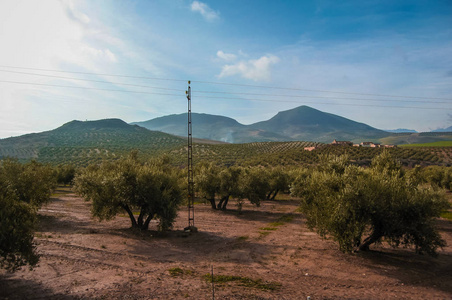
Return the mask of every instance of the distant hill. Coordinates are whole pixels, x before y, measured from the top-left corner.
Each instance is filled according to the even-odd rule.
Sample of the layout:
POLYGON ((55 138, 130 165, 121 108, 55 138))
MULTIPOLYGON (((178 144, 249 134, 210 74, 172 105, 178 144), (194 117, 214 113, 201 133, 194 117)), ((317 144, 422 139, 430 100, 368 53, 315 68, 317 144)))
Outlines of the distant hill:
POLYGON ((385 130, 386 132, 393 133, 417 133, 417 131, 416 130, 408 129, 398 128, 400 129, 389 130, 385 130))
POLYGON ((69 161, 79 165, 83 165, 106 158, 119 157, 135 148, 149 155, 159 153, 165 150, 184 145, 187 140, 160 132, 154 132, 135 125, 130 125, 119 119, 106 119, 95 121, 71 121, 54 130, 4 139, 0 139, 0 158, 9 156, 24 159, 36 158, 40 161, 57 164, 69 161))
POLYGON ((435 130, 430 131, 433 132, 452 132, 452 126, 445 128, 439 128, 435 130))
MULTIPOLYGON (((241 124, 232 118, 216 115, 192 113, 193 135, 195 138, 213 140, 231 143, 261 142, 264 141, 290 141, 292 139, 273 132, 257 129, 241 124)), ((188 131, 187 126, 187 113, 182 114, 175 114, 157 118, 141 122, 135 122, 130 124, 142 126, 150 130, 160 131, 179 136, 186 136, 188 131)))

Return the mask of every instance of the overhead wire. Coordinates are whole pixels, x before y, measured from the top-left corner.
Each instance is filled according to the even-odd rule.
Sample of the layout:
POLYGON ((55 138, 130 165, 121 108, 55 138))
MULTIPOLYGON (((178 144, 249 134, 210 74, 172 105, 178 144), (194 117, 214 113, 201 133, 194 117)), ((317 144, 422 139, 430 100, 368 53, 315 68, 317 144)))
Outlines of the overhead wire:
MULTIPOLYGON (((363 101, 390 102, 424 103, 427 103, 425 101, 415 100, 405 100, 395 99, 391 100, 385 99, 380 99, 340 97, 315 96, 313 95, 297 95, 275 94, 254 93, 214 91, 194 91, 194 94, 200 93, 201 94, 224 94, 235 95, 258 96, 273 97, 296 98, 305 98, 328 99, 337 99, 353 101, 363 101)), ((144 85, 131 84, 119 82, 115 82, 69 77, 34 73, 5 70, 0 70, 0 72, 4 72, 36 76, 72 80, 121 85, 136 87, 157 89, 164 90, 183 92, 183 90, 166 88, 144 85)), ((301 103, 301 102, 297 101, 258 99, 224 97, 208 97, 204 96, 204 98, 217 99, 233 99, 255 101, 278 102, 301 103)), ((52 85, 46 84, 49 86, 71 88, 80 88, 121 92, 142 93, 146 93, 148 92, 117 90, 94 88, 78 87, 58 85, 52 85)), ((417 108, 419 107, 396 106, 392 106, 356 104, 356 106, 388 107, 407 108, 417 108)), ((346 105, 354 105, 352 104, 328 103, 310 102, 303 101, 302 103, 317 104, 346 105)), ((449 102, 439 101, 428 101, 431 103, 444 104, 449 102)), ((26 84, 25 82, 3 81, 4 82, 22 84, 26 84)), ((151 93, 158 95, 172 95, 174 94, 156 93, 151 93)), ((44 86, 43 84, 28 83, 31 84, 44 86)))
MULTIPOLYGON (((232 100, 255 101, 266 102, 287 103, 310 104, 330 105, 349 106, 374 107, 400 108, 417 109, 431 109, 452 110, 452 108, 438 107, 423 107, 407 106, 385 105, 357 104, 338 103, 328 102, 297 101, 291 100, 281 100, 257 98, 224 97, 206 96, 201 96, 201 98, 208 99, 219 99, 232 100)), ((29 82, 25 82, 5 80, 0 80, 0 82, 7 83, 27 85, 42 86, 64 88, 84 89, 89 90, 93 90, 106 91, 126 93, 147 94, 153 95, 172 96, 176 96, 180 98, 181 94, 177 94, 163 93, 142 91, 122 90, 116 89, 98 88, 77 86, 73 86, 54 84, 37 83, 29 82)), ((352 100, 358 100, 357 98, 352 100)), ((344 99, 348 98, 341 98, 344 99)))
MULTIPOLYGON (((322 90, 312 89, 271 86, 260 85, 244 84, 233 83, 219 82, 199 80, 190 80, 191 82, 196 83, 219 85, 233 86, 244 87, 263 88, 268 89, 289 90, 294 91, 305 91, 325 93, 335 93, 339 94, 360 95, 365 96, 388 97, 396 98, 417 99, 422 99, 429 100, 433 99, 438 100, 452 100, 452 98, 430 97, 412 96, 398 95, 382 94, 368 93, 346 92, 340 91, 322 90)), ((11 66, 0 65, 0 67, 5 68, 19 69, 34 70, 50 72, 67 73, 90 75, 105 76, 131 78, 139 79, 158 80, 167 81, 186 82, 189 80, 181 79, 164 78, 158 77, 136 76, 115 74, 101 73, 90 72, 68 71, 56 70, 52 69, 36 68, 23 67, 11 66)))
POLYGON ((18 84, 29 85, 42 86, 46 86, 64 88, 86 89, 89 90, 111 91, 115 92, 132 93, 145 94, 158 95, 177 96, 181 97, 181 94, 158 93, 154 92, 139 91, 123 90, 113 89, 97 88, 87 87, 75 86, 71 86, 52 84, 37 83, 25 82, 14 81, 0 80, 0 82, 18 84))
MULTIPOLYGON (((307 98, 358 101, 395 102, 448 104, 448 102, 440 101, 429 101, 392 99, 388 99, 337 97, 308 95, 267 94, 261 93, 234 92, 194 90, 194 94, 214 94, 237 95, 287 98, 307 98)), ((353 104, 344 103, 324 102, 300 101, 276 99, 231 97, 219 96, 221 97, 200 95, 201 99, 217 99, 270 102, 280 102, 304 104, 338 105, 347 106, 378 107, 419 109, 431 109, 452 110, 452 108, 438 107, 399 106, 395 105, 353 104)), ((171 91, 185 92, 185 90, 134 84, 119 82, 114 82, 99 80, 70 77, 35 73, 6 70, 0 69, 0 72, 4 72, 27 75, 54 78, 61 79, 120 85, 143 88, 147 88, 171 91)), ((154 92, 130 90, 125 90, 102 88, 75 86, 29 82, 6 80, 0 80, 0 82, 18 84, 41 86, 94 90, 118 92, 170 96, 180 96, 180 94, 175 94, 154 92)), ((138 76, 116 75, 99 73, 79 72, 63 71, 44 69, 6 66, 0 66, 4 68, 10 68, 69 73, 122 77, 166 80, 185 81, 165 78, 158 78, 138 76)), ((266 86, 270 88, 289 90, 306 91, 306 89, 271 87, 266 86)), ((221 83, 228 85, 261 87, 267 87, 262 86, 242 84, 233 84, 221 83)), ((347 94, 382 96, 384 95, 373 94, 351 93, 343 93, 347 94)), ((202 83, 215 83, 207 81, 191 81, 202 83)), ((426 99, 438 99, 449 100, 445 98, 425 98, 426 99)), ((425 97, 408 97, 416 99, 418 98, 423 99, 425 97)), ((324 91, 322 92, 335 93, 331 91, 324 91)), ((308 90, 318 92, 321 90, 308 90)))
POLYGON ((112 84, 117 85, 131 86, 136 87, 148 88, 173 91, 185 92, 185 90, 178 89, 174 89, 158 87, 145 85, 141 85, 125 83, 115 82, 106 81, 98 80, 86 79, 70 77, 52 75, 44 74, 31 73, 6 70, 1 70, 0 68, 0 72, 5 72, 17 74, 22 74, 36 76, 63 79, 81 81, 112 84))

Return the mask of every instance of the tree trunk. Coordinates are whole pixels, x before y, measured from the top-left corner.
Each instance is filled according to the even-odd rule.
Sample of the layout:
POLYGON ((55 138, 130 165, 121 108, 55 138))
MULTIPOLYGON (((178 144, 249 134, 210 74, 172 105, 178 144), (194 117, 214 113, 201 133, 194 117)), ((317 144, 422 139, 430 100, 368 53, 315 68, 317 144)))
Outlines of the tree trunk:
POLYGON ((271 195, 273 192, 273 190, 272 190, 267 194, 266 199, 269 200, 270 200, 271 195))
POLYGON ((127 204, 124 204, 120 206, 128 213, 128 214, 132 224, 133 229, 134 228, 138 228, 138 225, 132 211, 130 209, 127 204))
POLYGON ((273 195, 272 194, 271 200, 275 200, 275 198, 279 191, 279 189, 276 189, 273 195))
POLYGON ((226 210, 226 206, 227 206, 229 198, 229 196, 227 196, 223 204, 222 209, 222 210, 226 210))
POLYGON ((382 237, 383 237, 383 234, 381 234, 380 230, 374 230, 370 236, 366 238, 363 242, 359 247, 359 251, 368 251, 370 245, 376 242, 382 237))
POLYGON ((223 196, 220 200, 220 201, 217 206, 217 209, 225 210, 226 208, 227 203, 229 198, 229 195, 225 196, 223 196))
POLYGON ((150 222, 153 218, 154 214, 149 214, 142 227, 140 228, 143 230, 147 230, 149 226, 150 222))
POLYGON ((215 201, 215 198, 211 198, 209 199, 205 198, 211 203, 212 209, 217 209, 215 201))
POLYGON ((137 225, 141 228, 143 225, 143 219, 145 215, 145 213, 143 207, 140 211, 140 215, 138 217, 137 225))

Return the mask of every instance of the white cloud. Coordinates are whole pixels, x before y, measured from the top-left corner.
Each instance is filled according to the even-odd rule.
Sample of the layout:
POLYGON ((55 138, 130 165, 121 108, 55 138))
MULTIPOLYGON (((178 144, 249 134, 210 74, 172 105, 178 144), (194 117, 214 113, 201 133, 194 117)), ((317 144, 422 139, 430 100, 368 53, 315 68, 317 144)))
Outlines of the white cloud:
POLYGON ((234 61, 237 57, 236 55, 223 52, 224 51, 219 50, 217 53, 217 57, 218 57, 226 61, 234 61))
POLYGON ((235 64, 223 66, 222 70, 218 77, 221 78, 230 76, 239 75, 244 78, 250 79, 256 81, 266 81, 270 80, 271 76, 271 66, 279 62, 280 60, 277 56, 271 55, 267 55, 255 60, 241 61, 235 64))
POLYGON ((210 8, 207 4, 197 1, 193 1, 191 5, 191 10, 194 12, 198 12, 208 21, 213 21, 219 18, 219 13, 210 8))

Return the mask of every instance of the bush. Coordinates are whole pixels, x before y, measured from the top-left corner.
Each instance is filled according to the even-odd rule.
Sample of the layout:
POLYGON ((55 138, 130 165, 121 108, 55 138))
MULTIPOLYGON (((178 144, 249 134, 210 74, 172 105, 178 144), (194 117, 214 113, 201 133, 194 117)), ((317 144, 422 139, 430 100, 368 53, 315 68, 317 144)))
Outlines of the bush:
POLYGON ((311 175, 298 177, 292 187, 292 194, 301 197, 301 209, 306 214, 308 227, 317 231, 322 237, 330 236, 337 241, 341 250, 345 252, 350 252, 358 249, 363 251, 368 250, 370 245, 384 241, 395 247, 400 245, 407 246, 414 246, 417 253, 426 253, 434 256, 438 247, 442 247, 446 244, 436 229, 434 223, 435 218, 440 216, 442 210, 448 207, 448 203, 442 193, 433 189, 425 189, 420 187, 401 171, 399 164, 392 160, 386 151, 373 160, 371 168, 365 169, 358 166, 344 165, 345 157, 331 157, 317 170, 312 171, 311 175))

